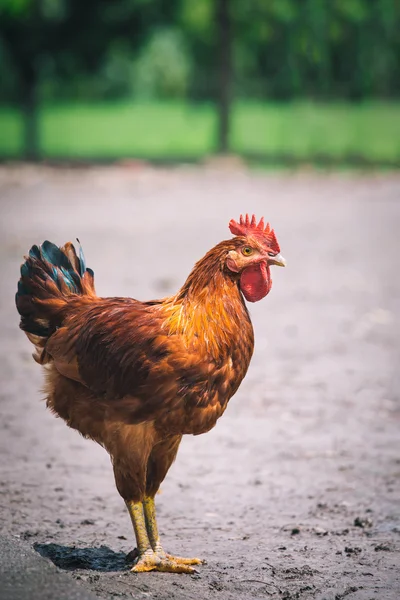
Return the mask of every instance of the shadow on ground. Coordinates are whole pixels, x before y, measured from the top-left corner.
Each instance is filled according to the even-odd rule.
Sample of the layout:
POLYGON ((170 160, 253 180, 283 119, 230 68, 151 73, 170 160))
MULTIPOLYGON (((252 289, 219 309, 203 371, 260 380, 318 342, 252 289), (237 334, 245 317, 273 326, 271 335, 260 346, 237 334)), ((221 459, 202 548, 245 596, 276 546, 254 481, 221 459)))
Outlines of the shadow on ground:
POLYGON ((85 548, 70 547, 52 543, 47 544, 35 543, 34 548, 41 556, 51 560, 57 567, 66 570, 76 570, 81 569, 105 572, 123 571, 127 570, 131 561, 131 553, 127 555, 121 552, 115 552, 108 547, 103 545, 99 547, 85 548))

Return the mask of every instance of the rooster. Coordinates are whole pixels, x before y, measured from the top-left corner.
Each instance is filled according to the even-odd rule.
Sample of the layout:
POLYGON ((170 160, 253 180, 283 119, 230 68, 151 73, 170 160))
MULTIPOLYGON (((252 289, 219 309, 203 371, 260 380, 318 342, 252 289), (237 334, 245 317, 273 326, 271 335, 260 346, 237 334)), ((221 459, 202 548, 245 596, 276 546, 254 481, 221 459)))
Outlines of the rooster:
POLYGON ((203 434, 213 428, 245 376, 252 356, 254 343, 253 329, 244 299, 254 303, 266 296, 271 288, 270 265, 285 266, 275 234, 268 224, 247 215, 238 222, 231 220, 229 226, 233 238, 218 244, 198 261, 181 289, 172 297, 145 302, 129 298, 100 298, 95 293, 93 270, 86 267, 82 249, 78 253, 70 242, 59 248, 47 240, 40 246, 33 245, 22 267, 15 304, 21 317, 20 326, 35 347, 34 359, 46 368, 46 405, 72 428, 103 446, 111 457, 117 489, 125 502, 133 524, 137 548, 133 572, 159 571, 191 574, 201 559, 176 557, 165 552, 160 542, 156 519, 154 498, 176 456, 183 434, 203 434))

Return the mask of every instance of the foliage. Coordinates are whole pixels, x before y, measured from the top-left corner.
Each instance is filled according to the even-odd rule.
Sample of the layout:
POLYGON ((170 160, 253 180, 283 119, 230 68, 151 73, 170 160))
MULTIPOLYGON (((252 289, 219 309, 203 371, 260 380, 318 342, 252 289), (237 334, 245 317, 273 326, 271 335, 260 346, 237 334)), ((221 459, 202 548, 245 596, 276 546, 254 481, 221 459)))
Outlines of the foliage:
MULTIPOLYGON (((132 99, 183 99, 218 103, 218 147, 221 152, 229 149, 229 133, 234 146, 242 148, 258 147, 256 140, 263 140, 264 150, 274 138, 269 128, 280 121, 284 108, 275 113, 269 105, 267 122, 255 103, 254 110, 260 117, 252 120, 248 111, 235 113, 233 132, 229 128, 230 98, 291 102, 295 99, 310 99, 315 102, 338 100, 394 99, 400 96, 400 0, 195 0, 26 0, 0 0, 0 102, 17 102, 24 111, 25 156, 30 159, 40 158, 39 129, 46 139, 46 119, 39 123, 37 108, 42 102, 132 99), (242 131, 239 122, 247 123, 242 131), (254 141, 248 135, 253 130, 254 141)), ((386 120, 381 131, 372 121, 368 135, 357 135, 358 130, 366 131, 364 117, 349 120, 345 109, 335 109, 332 114, 341 116, 329 139, 324 129, 316 130, 313 116, 291 106, 286 116, 297 132, 300 127, 292 122, 295 114, 309 124, 310 131, 304 132, 312 153, 317 151, 320 136, 331 153, 337 139, 338 154, 358 151, 358 140, 368 141, 370 148, 362 150, 373 154, 375 142, 368 136, 373 132, 386 140, 386 120), (340 118, 348 127, 348 136, 341 136, 340 118)), ((208 145, 194 124, 192 133, 196 130, 200 141, 193 146, 193 153, 208 145)), ((390 155, 396 154, 397 143, 384 141, 382 148, 390 148, 390 155)), ((287 139, 292 135, 284 126, 279 126, 280 133, 287 139)), ((320 110, 323 127, 331 127, 320 110)), ((216 114, 203 124, 207 131, 216 114)), ((177 131, 183 130, 180 116, 176 122, 177 131)), ((131 128, 127 120, 122 136, 131 128)), ((107 140, 112 154, 112 135, 107 140)))
MULTIPOLYGON (((211 99, 215 97, 216 81, 216 47, 215 0, 84 0, 0 0, 0 76, 3 83, 0 92, 0 100, 19 99, 23 83, 34 77, 39 82, 42 97, 110 98, 136 96, 160 98, 189 96, 194 99, 211 99)), ((234 81, 236 94, 242 97, 288 99, 297 97, 358 99, 372 97, 388 98, 400 96, 400 2, 396 0, 240 0, 230 0, 234 37, 234 81)))
POLYGON ((396 0, 250 0, 245 2, 235 0, 233 13, 236 26, 235 40, 237 87, 238 91, 245 89, 247 94, 254 96, 288 99, 293 97, 336 98, 394 97, 400 95, 400 37, 396 34, 400 29, 400 3, 396 0))
POLYGON ((20 86, 14 91, 17 99, 27 86, 37 85, 44 80, 60 77, 66 81, 84 76, 96 79, 96 75, 115 50, 116 44, 122 46, 126 55, 137 52, 148 38, 149 32, 154 26, 167 24, 174 20, 175 2, 170 0, 87 0, 83 3, 79 0, 0 0, 0 38, 4 56, 8 65, 8 70, 12 69, 17 74, 20 86))
POLYGON ((179 31, 172 29, 161 29, 154 32, 141 52, 134 66, 134 95, 139 98, 162 98, 185 97, 187 91, 191 67, 189 55, 182 35, 179 31))

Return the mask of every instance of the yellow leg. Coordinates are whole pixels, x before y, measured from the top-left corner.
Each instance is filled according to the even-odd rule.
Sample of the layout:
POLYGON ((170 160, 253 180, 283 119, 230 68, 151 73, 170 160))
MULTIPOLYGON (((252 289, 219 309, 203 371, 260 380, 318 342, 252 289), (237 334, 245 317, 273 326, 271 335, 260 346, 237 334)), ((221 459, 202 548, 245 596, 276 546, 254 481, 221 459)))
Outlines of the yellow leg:
POLYGON ((166 553, 162 547, 159 536, 156 518, 155 503, 154 498, 146 497, 143 502, 143 506, 148 536, 153 551, 162 559, 166 558, 169 560, 181 565, 195 565, 205 562, 198 558, 186 558, 174 556, 166 553))
POLYGON ((126 503, 132 522, 135 534, 138 552, 139 555, 135 564, 132 569, 133 572, 161 571, 165 572, 186 573, 191 573, 195 572, 193 568, 184 564, 180 564, 170 559, 167 555, 163 556, 158 555, 153 549, 148 536, 143 506, 142 502, 136 502, 128 501, 126 503))

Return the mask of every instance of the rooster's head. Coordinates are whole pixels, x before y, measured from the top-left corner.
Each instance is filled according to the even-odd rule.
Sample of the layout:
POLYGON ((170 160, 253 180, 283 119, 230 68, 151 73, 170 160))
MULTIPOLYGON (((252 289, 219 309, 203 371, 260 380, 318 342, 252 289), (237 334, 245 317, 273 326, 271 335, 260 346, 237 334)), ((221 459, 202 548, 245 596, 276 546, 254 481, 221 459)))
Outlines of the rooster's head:
POLYGON ((229 224, 230 231, 236 236, 233 240, 236 249, 228 251, 226 262, 226 267, 233 274, 239 275, 239 285, 243 294, 248 301, 253 302, 260 300, 267 295, 271 288, 272 282, 270 275, 270 265, 285 266, 285 261, 280 253, 280 249, 275 234, 268 223, 265 227, 263 217, 258 224, 254 214, 251 219, 246 213, 245 219, 241 214, 239 223, 232 219, 229 224))

